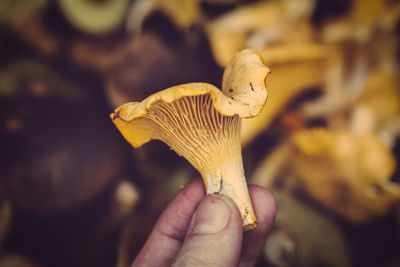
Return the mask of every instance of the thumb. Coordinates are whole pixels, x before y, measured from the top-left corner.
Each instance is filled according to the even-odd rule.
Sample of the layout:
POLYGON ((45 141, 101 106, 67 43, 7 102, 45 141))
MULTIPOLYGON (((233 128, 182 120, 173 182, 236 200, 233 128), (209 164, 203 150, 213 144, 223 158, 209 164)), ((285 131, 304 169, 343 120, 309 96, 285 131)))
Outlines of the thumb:
POLYGON ((228 197, 221 195, 207 195, 200 203, 192 218, 191 224, 189 228, 183 244, 177 256, 173 266, 236 266, 238 265, 242 241, 242 220, 236 205, 228 197))

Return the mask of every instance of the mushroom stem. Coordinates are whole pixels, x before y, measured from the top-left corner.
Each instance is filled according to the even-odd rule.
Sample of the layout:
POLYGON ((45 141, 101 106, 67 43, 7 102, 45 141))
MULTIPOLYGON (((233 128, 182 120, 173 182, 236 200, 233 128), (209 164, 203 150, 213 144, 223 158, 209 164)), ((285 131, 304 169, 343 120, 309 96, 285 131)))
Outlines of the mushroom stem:
POLYGON ((253 229, 257 227, 257 223, 247 188, 246 177, 245 179, 241 154, 239 153, 224 165, 221 166, 211 173, 209 171, 202 174, 207 194, 214 194, 216 193, 225 195, 229 197, 234 201, 238 208, 242 218, 244 231, 253 229))

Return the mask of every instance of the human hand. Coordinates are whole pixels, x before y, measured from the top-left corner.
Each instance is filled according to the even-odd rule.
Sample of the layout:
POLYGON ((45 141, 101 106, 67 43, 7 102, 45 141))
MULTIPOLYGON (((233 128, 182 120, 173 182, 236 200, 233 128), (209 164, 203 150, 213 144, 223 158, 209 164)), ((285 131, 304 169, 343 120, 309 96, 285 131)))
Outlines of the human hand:
POLYGON ((276 214, 276 201, 269 191, 261 187, 253 185, 249 185, 249 191, 258 222, 258 228, 243 233, 240 213, 232 200, 222 195, 205 195, 204 187, 200 179, 195 179, 184 188, 172 201, 163 212, 144 246, 131 266, 139 266, 241 266, 241 267, 254 265, 270 230, 276 214))

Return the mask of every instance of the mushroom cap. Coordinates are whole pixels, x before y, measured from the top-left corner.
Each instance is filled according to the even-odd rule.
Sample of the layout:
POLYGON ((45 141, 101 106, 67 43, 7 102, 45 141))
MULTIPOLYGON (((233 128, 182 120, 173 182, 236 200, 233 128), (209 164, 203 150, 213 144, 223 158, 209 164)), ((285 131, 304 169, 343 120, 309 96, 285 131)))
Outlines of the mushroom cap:
POLYGON ((224 73, 222 87, 222 91, 210 84, 206 83, 191 83, 175 86, 156 93, 150 96, 141 102, 129 102, 119 107, 110 116, 113 121, 122 134, 133 147, 138 148, 152 139, 157 139, 157 129, 152 121, 146 117, 151 112, 152 108, 160 103, 170 104, 184 97, 191 97, 196 96, 209 95, 211 99, 213 107, 216 111, 225 116, 231 116, 238 115, 239 117, 248 118, 258 115, 262 109, 267 99, 266 83, 266 77, 270 71, 264 64, 260 56, 251 50, 246 49, 238 53, 231 61, 224 73))

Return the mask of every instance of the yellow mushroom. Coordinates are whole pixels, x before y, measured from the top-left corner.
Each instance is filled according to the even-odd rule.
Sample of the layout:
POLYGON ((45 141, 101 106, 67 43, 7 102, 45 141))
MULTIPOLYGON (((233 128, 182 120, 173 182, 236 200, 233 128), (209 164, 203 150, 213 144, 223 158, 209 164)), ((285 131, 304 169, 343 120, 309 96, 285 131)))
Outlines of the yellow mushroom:
POLYGON ((64 15, 69 21, 73 25, 81 30, 91 34, 104 34, 116 29, 122 24, 125 14, 130 2, 129 0, 106 0, 102 1, 80 0, 58 0, 59 6, 64 15))
POLYGON ((273 69, 273 74, 269 80, 269 85, 271 89, 269 92, 270 102, 257 117, 244 120, 241 135, 242 144, 245 146, 251 142, 255 137, 270 126, 273 121, 282 111, 287 104, 297 96, 313 87, 318 87, 325 88, 333 77, 328 77, 327 72, 335 66, 334 64, 336 53, 326 46, 308 43, 284 44, 278 46, 270 47, 263 49, 260 53, 265 63, 273 69))
POLYGON ((178 27, 183 30, 188 30, 192 26, 201 21, 202 14, 201 13, 200 2, 197 0, 135 0, 129 8, 126 23, 127 31, 135 33, 140 33, 144 22, 151 14, 158 11, 166 15, 178 27))
POLYGON ((395 170, 395 159, 388 149, 383 145, 375 135, 369 134, 356 135, 342 131, 331 131, 323 129, 298 131, 292 138, 291 142, 293 147, 292 162, 292 171, 308 193, 326 207, 352 222, 365 222, 388 213, 393 206, 400 201, 400 186, 390 179, 395 170))
POLYGON ((139 147, 152 139, 157 139, 164 142, 180 155, 186 158, 200 173, 204 181, 207 194, 221 193, 228 196, 235 201, 242 216, 244 230, 255 228, 257 224, 249 196, 244 173, 241 152, 240 136, 241 118, 253 117, 259 114, 267 99, 266 83, 266 77, 270 71, 264 64, 260 56, 251 50, 244 50, 235 55, 223 74, 222 91, 210 84, 204 83, 190 83, 169 88, 152 95, 141 102, 129 102, 116 109, 111 118, 122 134, 133 147, 139 147))
POLYGON ((210 21, 204 26, 215 58, 218 64, 225 67, 229 61, 236 52, 245 48, 249 48, 258 51, 269 45, 287 42, 311 41, 312 31, 309 17, 314 7, 314 0, 301 1, 293 0, 281 0, 277 1, 263 1, 239 6, 233 10, 215 19, 210 21))
POLYGON ((369 133, 359 134, 343 131, 318 128, 297 131, 290 137, 289 141, 281 145, 266 158, 252 177, 251 182, 259 185, 266 186, 273 190, 279 190, 293 193, 301 190, 307 193, 315 200, 331 211, 354 223, 367 222, 375 218, 386 215, 392 208, 400 202, 400 185, 390 179, 395 171, 395 159, 390 150, 379 140, 377 136, 369 133))

